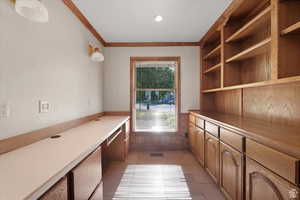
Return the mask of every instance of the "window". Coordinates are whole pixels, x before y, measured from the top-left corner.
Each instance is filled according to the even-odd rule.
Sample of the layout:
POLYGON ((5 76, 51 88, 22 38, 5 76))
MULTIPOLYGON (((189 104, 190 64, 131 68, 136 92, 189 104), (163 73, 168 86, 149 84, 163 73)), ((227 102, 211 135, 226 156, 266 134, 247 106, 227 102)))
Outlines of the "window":
POLYGON ((178 94, 179 58, 170 59, 160 58, 156 60, 144 58, 140 60, 139 59, 132 61, 131 67, 133 68, 131 77, 132 85, 131 91, 132 91, 131 107, 133 123, 133 132, 177 132, 178 124, 178 105, 179 99, 178 94))

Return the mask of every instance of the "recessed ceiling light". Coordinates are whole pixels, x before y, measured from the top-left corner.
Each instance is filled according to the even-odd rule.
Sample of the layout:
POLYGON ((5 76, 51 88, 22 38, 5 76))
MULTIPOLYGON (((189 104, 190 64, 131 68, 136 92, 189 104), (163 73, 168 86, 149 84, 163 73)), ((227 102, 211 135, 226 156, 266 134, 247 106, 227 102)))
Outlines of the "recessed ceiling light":
POLYGON ((163 17, 159 15, 155 16, 155 21, 157 22, 161 22, 163 19, 163 17))

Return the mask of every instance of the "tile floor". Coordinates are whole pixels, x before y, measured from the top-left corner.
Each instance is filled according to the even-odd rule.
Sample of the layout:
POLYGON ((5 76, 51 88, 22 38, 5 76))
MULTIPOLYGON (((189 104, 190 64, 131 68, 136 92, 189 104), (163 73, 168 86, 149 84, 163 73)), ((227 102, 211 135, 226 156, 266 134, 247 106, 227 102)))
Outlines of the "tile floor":
POLYGON ((168 151, 163 153, 163 157, 152 156, 147 152, 131 152, 125 162, 111 162, 103 177, 104 187, 104 200, 171 200, 186 200, 190 199, 197 200, 221 200, 225 199, 224 197, 216 185, 202 167, 198 163, 190 152, 186 151, 168 151))

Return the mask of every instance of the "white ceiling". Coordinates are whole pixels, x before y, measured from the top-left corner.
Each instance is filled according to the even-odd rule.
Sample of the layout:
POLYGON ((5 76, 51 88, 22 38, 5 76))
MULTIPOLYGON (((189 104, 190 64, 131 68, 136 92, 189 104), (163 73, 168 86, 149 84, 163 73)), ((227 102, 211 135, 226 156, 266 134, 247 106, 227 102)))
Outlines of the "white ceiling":
POLYGON ((81 11, 104 39, 107 42, 195 42, 200 40, 214 22, 222 13, 230 3, 233 0, 74 0, 74 2, 81 11), (157 15, 162 15, 164 19, 162 22, 155 22, 153 17, 157 15))

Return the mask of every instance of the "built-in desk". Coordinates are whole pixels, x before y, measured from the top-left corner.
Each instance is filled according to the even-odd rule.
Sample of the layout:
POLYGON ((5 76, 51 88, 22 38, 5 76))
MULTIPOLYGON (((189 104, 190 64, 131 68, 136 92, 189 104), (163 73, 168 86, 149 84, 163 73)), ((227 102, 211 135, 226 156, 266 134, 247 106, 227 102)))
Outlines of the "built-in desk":
POLYGON ((89 155, 93 152, 114 133, 128 121, 130 117, 122 116, 104 116, 106 117, 101 117, 99 121, 93 121, 61 133, 61 137, 54 139, 48 138, 0 156, 0 200, 7 200, 37 199, 56 183, 61 179, 89 155))

